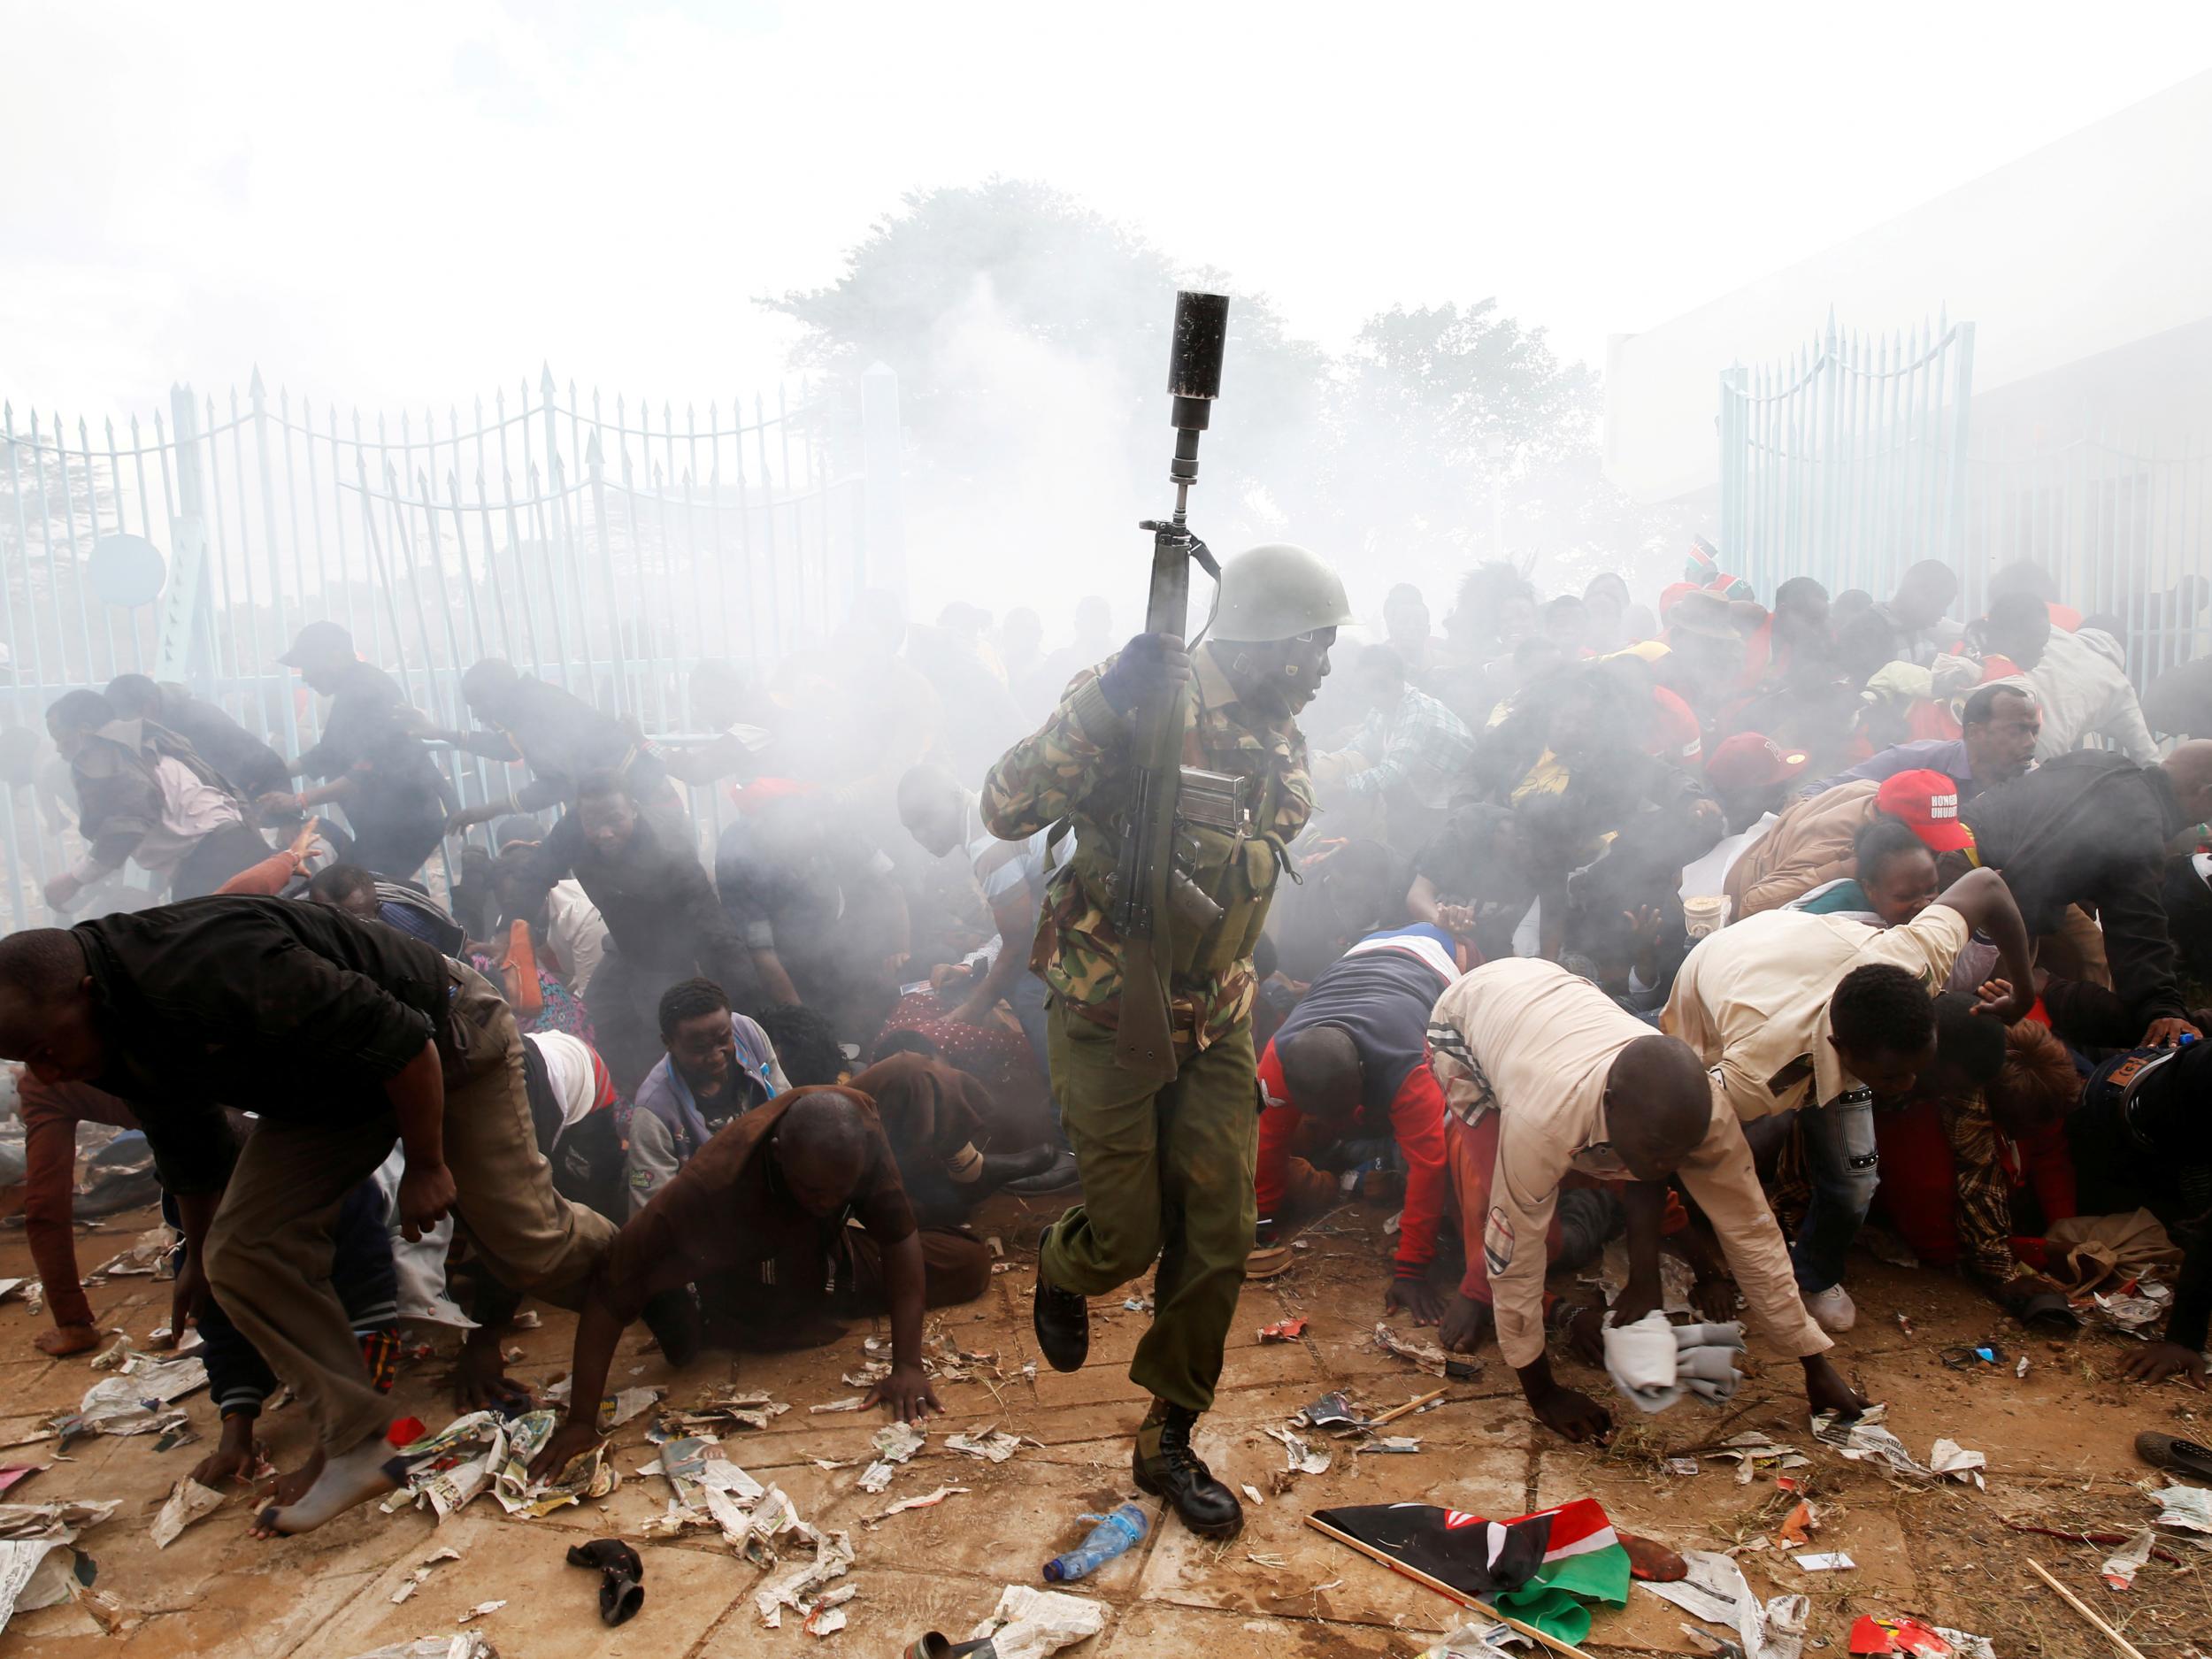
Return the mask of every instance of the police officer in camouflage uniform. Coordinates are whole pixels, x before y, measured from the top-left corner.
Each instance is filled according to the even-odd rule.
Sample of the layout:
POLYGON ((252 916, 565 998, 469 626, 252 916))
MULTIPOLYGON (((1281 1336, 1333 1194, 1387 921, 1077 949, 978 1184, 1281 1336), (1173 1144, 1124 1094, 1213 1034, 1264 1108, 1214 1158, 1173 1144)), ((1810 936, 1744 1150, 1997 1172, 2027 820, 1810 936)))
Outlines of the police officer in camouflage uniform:
POLYGON ((1048 883, 1031 964, 1052 993, 1048 1042, 1052 1079, 1087 1199, 1044 1233, 1033 1311, 1041 1351, 1057 1371, 1079 1370, 1087 1353, 1087 1297, 1110 1293, 1158 1261, 1153 1322, 1137 1348, 1129 1376, 1155 1396, 1136 1440, 1134 1478, 1143 1491, 1167 1498, 1194 1532, 1223 1539, 1242 1527, 1240 1503, 1191 1450, 1194 1420, 1211 1405, 1254 1233, 1257 1089, 1250 1017, 1256 986, 1250 956, 1293 841, 1313 810, 1305 743, 1294 718, 1317 692, 1339 626, 1352 621, 1340 578, 1310 551, 1269 544, 1225 564, 1209 639, 1193 650, 1171 634, 1139 634, 1116 657, 1076 678, 1045 725, 1000 758, 986 782, 980 810, 992 833, 1013 841, 1062 824, 1073 829, 1073 855, 1048 883), (1169 690, 1181 697, 1184 768, 1239 780, 1233 830, 1178 823, 1179 867, 1222 911, 1207 929, 1171 926, 1171 1017, 1179 1074, 1164 1087, 1116 1064, 1123 968, 1110 894, 1131 792, 1133 709, 1169 690))

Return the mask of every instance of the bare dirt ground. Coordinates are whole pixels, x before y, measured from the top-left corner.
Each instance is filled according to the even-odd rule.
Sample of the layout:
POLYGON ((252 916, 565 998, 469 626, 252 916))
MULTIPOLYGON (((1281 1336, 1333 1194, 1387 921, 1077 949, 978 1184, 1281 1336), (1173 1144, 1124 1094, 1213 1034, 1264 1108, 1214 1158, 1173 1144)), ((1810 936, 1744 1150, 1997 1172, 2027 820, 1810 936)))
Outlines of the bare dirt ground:
MULTIPOLYGON (((2147 1391, 2116 1379, 2122 1338, 2093 1333, 2062 1346, 2027 1335, 1954 1279, 1853 1261, 1861 1325, 1839 1345, 1846 1369, 1888 1407, 1888 1425, 1920 1459, 1942 1435, 1989 1455, 1988 1489, 1894 1482, 1812 1442, 1793 1364, 1765 1363, 1725 1411, 1693 1404, 1628 1425, 1606 1450, 1568 1446, 1534 1427, 1494 1348, 1440 1406, 1392 1425, 1421 1440, 1418 1454, 1361 1455, 1338 1442, 1329 1472, 1276 1482, 1285 1449, 1263 1434, 1320 1394, 1340 1388, 1373 1413, 1443 1385, 1371 1344, 1385 1276, 1379 1212, 1348 1208, 1309 1233, 1289 1273, 1246 1286, 1217 1409, 1205 1420, 1199 1446, 1221 1477, 1270 1494, 1231 1545, 1202 1544, 1171 1521, 1077 1590, 1110 1605, 1105 1632, 1076 1655, 1413 1655, 1459 1621, 1443 1599, 1305 1528, 1303 1516, 1328 1504, 1425 1500, 1500 1517, 1582 1494, 1598 1497, 1618 1525, 1681 1548, 1724 1548, 1771 1538, 1793 1501, 1769 1475, 1740 1486, 1729 1463, 1707 1461, 1695 1479, 1667 1473, 1664 1455, 1751 1428, 1805 1449, 1819 1548, 1849 1552, 1855 1571, 1807 1574, 1771 1547, 1738 1555, 1756 1592, 1811 1596, 1809 1654, 1841 1656, 1856 1615, 1905 1613, 1993 1638, 2001 1659, 2073 1659, 2112 1650, 2027 1569, 2037 1558, 2154 1659, 2212 1650, 2212 1555, 2178 1541, 2120 1594, 2097 1577, 2109 1548, 2010 1531, 2006 1522, 2131 1533, 2156 1512, 2138 1486, 2164 1484, 2132 1455, 2133 1436, 2149 1427, 2204 1439, 2208 1398, 2177 1383, 2147 1391), (1994 1339, 2007 1362, 1954 1371, 1943 1350, 1994 1339), (1302 1341, 1259 1345, 1258 1326, 1302 1313, 1312 1322, 1302 1341)), ((619 1630, 597 1624, 595 1577, 563 1563, 568 1544, 634 1529, 667 1499, 641 1417, 617 1430, 613 1459, 625 1484, 603 1502, 510 1520, 488 1494, 439 1528, 428 1514, 360 1509, 303 1539, 260 1543, 247 1536, 244 1494, 157 1552, 146 1531, 164 1496, 215 1437, 214 1409, 204 1393, 186 1402, 201 1440, 162 1454, 148 1436, 81 1440, 59 1460, 41 1429, 96 1379, 83 1356, 50 1362, 30 1347, 38 1320, 18 1301, 0 1306, 0 1442, 17 1442, 0 1461, 47 1465, 9 1494, 11 1500, 121 1499, 117 1517, 82 1538, 104 1589, 140 1622, 111 1638, 72 1604, 18 1616, 0 1649, 68 1659, 206 1655, 342 1659, 389 1642, 450 1632, 472 1604, 506 1600, 480 1626, 506 1659, 563 1655, 895 1655, 927 1629, 964 1638, 1010 1583, 1039 1584, 1041 1563, 1088 1530, 1078 1517, 1133 1496, 1127 1449, 1142 1403, 1123 1371, 1145 1320, 1114 1297, 1095 1302, 1092 1362, 1080 1373, 1026 1378, 1033 1237, 1047 1209, 1000 1199, 978 1225, 1004 1240, 1012 1264, 981 1302, 937 1317, 959 1349, 995 1353, 998 1376, 940 1386, 949 1414, 880 1497, 856 1484, 879 1416, 809 1416, 805 1407, 848 1395, 867 1325, 833 1347, 795 1356, 711 1356, 673 1375, 638 1327, 626 1338, 611 1385, 666 1384, 672 1406, 733 1379, 793 1404, 766 1432, 730 1435, 726 1455, 762 1480, 780 1482, 810 1521, 851 1530, 857 1551, 849 1628, 827 1639, 762 1629, 751 1599, 762 1576, 710 1534, 648 1545, 644 1611, 619 1630), (997 1466, 944 1450, 944 1433, 993 1425, 1038 1441, 997 1466), (435 1548, 463 1551, 401 1606, 389 1594, 435 1548), (869 1528, 866 1518, 943 1484, 970 1490, 869 1528)), ((1601 1611, 1586 1647, 1608 1655, 1700 1653, 1678 1611, 1637 1589, 1624 1611, 1601 1611)), ((121 1278, 92 1293, 101 1322, 143 1341, 167 1317, 167 1284, 121 1278)), ((517 1375, 542 1386, 566 1373, 572 1319, 545 1309, 542 1328, 517 1333, 517 1375)), ((453 1416, 438 1361, 403 1371, 394 1406, 439 1428, 453 1416)), ((113 1218, 80 1245, 88 1269, 154 1223, 150 1210, 113 1218)), ((265 1425, 280 1466, 295 1463, 311 1440, 303 1414, 283 1409, 265 1425)), ((0 1276, 29 1271, 20 1232, 0 1234, 0 1276)), ((1564 1378, 1603 1397, 1604 1379, 1555 1358, 1564 1378)))

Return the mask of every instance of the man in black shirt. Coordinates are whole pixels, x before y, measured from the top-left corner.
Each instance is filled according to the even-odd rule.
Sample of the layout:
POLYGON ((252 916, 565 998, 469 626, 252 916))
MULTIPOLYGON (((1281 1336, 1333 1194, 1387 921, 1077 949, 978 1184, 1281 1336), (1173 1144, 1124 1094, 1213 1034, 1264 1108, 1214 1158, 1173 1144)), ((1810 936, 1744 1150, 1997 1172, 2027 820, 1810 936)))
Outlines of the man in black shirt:
POLYGON ((411 1240, 453 1210, 503 1282, 545 1295, 578 1297, 613 1240, 609 1223, 558 1196, 534 1139, 521 1039, 508 1008, 479 975, 403 933, 322 905, 242 896, 212 897, 0 939, 0 1057, 22 1060, 42 1083, 88 1082, 129 1102, 144 1129, 165 1187, 177 1197, 188 1248, 178 1296, 187 1305, 206 1288, 314 1417, 326 1463, 298 1503, 263 1510, 255 1530, 264 1534, 301 1532, 394 1486, 403 1468, 385 1442, 389 1405, 367 1382, 345 1313, 330 1285, 334 1231, 345 1194, 383 1162, 396 1138, 406 1154, 396 1210, 411 1240), (223 1107, 258 1113, 261 1123, 231 1171, 223 1107))
POLYGON ((503 658, 488 657, 472 665, 462 677, 463 694, 471 713, 492 730, 424 733, 496 763, 526 763, 533 779, 510 798, 495 799, 452 815, 446 828, 451 833, 517 811, 532 812, 572 803, 580 780, 594 772, 612 771, 619 774, 641 811, 667 841, 689 842, 691 822, 660 758, 623 725, 580 698, 537 677, 520 674, 503 658))
POLYGON ((331 801, 342 804, 354 837, 353 860, 390 879, 404 879, 417 872, 443 836, 451 793, 426 746, 411 733, 412 715, 397 684, 380 669, 357 658, 349 633, 334 623, 317 620, 305 626, 279 662, 298 670, 311 689, 332 698, 320 741, 294 763, 293 772, 328 780, 281 803, 303 809, 331 801))
POLYGON ((742 1012, 758 1006, 758 979, 741 932, 726 914, 705 871, 687 842, 671 842, 642 811, 618 773, 602 770, 580 780, 576 805, 529 855, 508 891, 512 916, 535 917, 554 885, 572 872, 606 925, 609 947, 591 979, 589 998, 599 1048, 620 1091, 629 1096, 661 1055, 657 1009, 663 991, 678 981, 702 976, 721 986, 742 1012))
POLYGON ((290 794, 291 769, 271 746, 253 735, 215 704, 195 696, 180 685, 158 683, 144 674, 123 674, 110 681, 104 694, 120 718, 152 722, 180 735, 246 801, 256 801, 267 793, 290 794))
POLYGON ((2212 815, 2212 740, 2185 742, 2154 765, 2142 766, 2111 750, 2078 750, 2054 757, 2015 780, 1984 791, 1962 805, 1959 817, 1975 838, 1966 853, 1944 855, 1940 868, 1947 879, 1966 860, 2001 872, 2033 935, 2057 933, 2070 904, 2096 914, 2115 991, 2139 1023, 2141 1046, 2162 1047, 2196 1033, 2177 982, 2176 955, 2162 898, 2168 845, 2182 831, 2212 815))

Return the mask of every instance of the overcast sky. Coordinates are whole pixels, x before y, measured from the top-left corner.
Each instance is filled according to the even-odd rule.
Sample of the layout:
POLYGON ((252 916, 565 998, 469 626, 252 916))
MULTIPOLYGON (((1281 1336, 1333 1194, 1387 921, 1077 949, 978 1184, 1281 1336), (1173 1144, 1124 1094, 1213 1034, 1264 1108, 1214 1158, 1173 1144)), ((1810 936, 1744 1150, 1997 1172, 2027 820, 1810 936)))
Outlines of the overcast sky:
POLYGON ((1601 365, 1606 335, 1653 325, 2212 65, 2212 7, 1925 4, 1685 6, 1169 4, 49 4, 5 0, 0 32, 0 396, 75 415, 148 405, 177 377, 214 390, 261 364, 271 382, 364 403, 442 403, 538 371, 682 402, 750 388, 778 372, 788 335, 752 296, 832 280, 844 250, 908 191, 1004 174, 1043 179, 1281 304, 1295 329, 1336 347, 1375 309, 1492 295, 1571 355, 1601 365))

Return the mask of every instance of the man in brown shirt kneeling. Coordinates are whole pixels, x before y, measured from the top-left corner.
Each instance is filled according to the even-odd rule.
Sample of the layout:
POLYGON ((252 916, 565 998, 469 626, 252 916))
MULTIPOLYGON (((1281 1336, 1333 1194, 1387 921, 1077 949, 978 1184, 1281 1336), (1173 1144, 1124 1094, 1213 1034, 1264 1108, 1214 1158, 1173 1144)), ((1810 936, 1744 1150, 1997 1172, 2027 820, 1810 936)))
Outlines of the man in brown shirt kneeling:
POLYGON ((695 1284, 706 1318, 763 1346, 802 1346, 835 1316, 887 1310, 892 1326, 892 1372, 871 1389, 866 1404, 885 1403, 901 1421, 943 1409, 922 1371, 924 1310, 974 1300, 990 1281, 989 1256, 980 1240, 946 1229, 918 1229, 872 1103, 856 1090, 826 1087, 795 1089, 740 1117, 716 1133, 622 1230, 587 1299, 579 1322, 568 1417, 533 1464, 533 1476, 550 1476, 597 1440, 596 1416, 618 1338, 652 1297, 695 1284))

